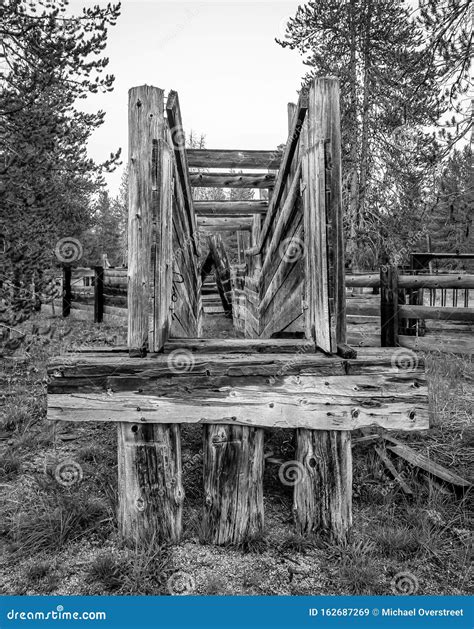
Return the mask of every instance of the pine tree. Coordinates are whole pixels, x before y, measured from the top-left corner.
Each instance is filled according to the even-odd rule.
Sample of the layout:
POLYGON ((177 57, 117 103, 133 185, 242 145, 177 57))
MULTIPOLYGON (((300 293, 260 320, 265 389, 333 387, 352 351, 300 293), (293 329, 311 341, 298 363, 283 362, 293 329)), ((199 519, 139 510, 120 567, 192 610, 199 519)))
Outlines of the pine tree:
POLYGON ((100 166, 87 157, 86 145, 90 135, 104 121, 104 112, 84 113, 77 106, 77 101, 91 93, 112 90, 114 77, 103 73, 109 60, 101 55, 106 43, 108 26, 114 25, 119 14, 119 5, 85 7, 79 16, 65 17, 68 0, 4 0, 0 7, 0 57, 1 65, 0 96, 0 175, 0 215, 6 248, 2 280, 7 289, 2 304, 5 321, 11 316, 16 322, 30 314, 22 294, 34 280, 41 291, 42 272, 53 265, 55 244, 62 237, 76 237, 93 222, 88 208, 103 183, 102 172, 113 167, 119 157, 117 153, 100 166))
POLYGON ((278 43, 299 51, 304 57, 305 64, 310 68, 303 81, 307 84, 314 76, 337 75, 341 82, 342 143, 343 155, 343 196, 349 260, 357 266, 363 264, 371 266, 390 253, 391 244, 386 242, 392 216, 396 213, 402 225, 406 224, 399 214, 411 217, 413 208, 404 206, 406 200, 419 195, 425 181, 420 172, 426 177, 438 157, 439 145, 428 128, 438 121, 441 97, 436 67, 423 64, 424 47, 424 33, 401 0, 318 0, 300 6, 294 18, 289 20, 285 40, 278 43), (412 170, 405 157, 408 144, 416 157, 416 168, 412 170), (406 142, 400 135, 410 138, 410 143, 406 142))

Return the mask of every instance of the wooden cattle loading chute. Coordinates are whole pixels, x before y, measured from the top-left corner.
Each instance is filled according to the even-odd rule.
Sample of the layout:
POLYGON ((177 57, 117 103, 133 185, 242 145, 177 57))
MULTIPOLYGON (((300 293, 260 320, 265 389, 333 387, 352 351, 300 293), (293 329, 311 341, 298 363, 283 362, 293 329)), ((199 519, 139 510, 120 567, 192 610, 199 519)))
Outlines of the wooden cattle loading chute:
POLYGON ((124 537, 134 539, 155 530, 164 538, 176 542, 180 539, 184 496, 181 456, 181 423, 203 424, 203 525, 209 542, 238 543, 258 535, 263 529, 264 430, 280 427, 295 429, 296 459, 288 464, 295 471, 293 512, 296 528, 304 534, 318 529, 341 541, 351 528, 351 430, 373 426, 399 430, 428 429, 428 403, 422 360, 406 368, 390 348, 365 348, 357 353, 347 346, 341 198, 339 92, 337 79, 320 77, 289 111, 289 134, 284 152, 185 150, 178 94, 171 91, 165 103, 163 90, 148 85, 131 89, 129 104, 130 145, 129 164, 130 182, 128 288, 128 349, 88 350, 57 358, 51 364, 47 416, 52 420, 118 422, 119 524, 124 537), (229 340, 201 338, 201 270, 198 263, 197 235, 199 216, 250 224, 250 246, 233 280, 232 309, 238 308, 237 326, 246 338, 229 340), (245 205, 210 204, 206 207, 192 200, 191 187, 202 183, 207 186, 247 185, 268 187, 270 195, 268 202, 245 205), (224 172, 235 168, 252 169, 252 176, 224 172), (218 169, 216 173, 190 173, 190 168, 218 169), (295 331, 305 338, 280 338, 295 331))

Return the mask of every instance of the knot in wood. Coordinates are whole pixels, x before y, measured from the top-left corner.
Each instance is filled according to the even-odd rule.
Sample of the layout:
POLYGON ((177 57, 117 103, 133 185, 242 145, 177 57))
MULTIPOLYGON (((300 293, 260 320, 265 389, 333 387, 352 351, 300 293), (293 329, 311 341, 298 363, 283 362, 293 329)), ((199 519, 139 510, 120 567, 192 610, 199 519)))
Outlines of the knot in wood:
POLYGON ((145 509, 146 504, 143 498, 138 498, 136 502, 136 507, 138 511, 143 512, 145 509))
POLYGON ((355 408, 351 410, 351 415, 353 418, 357 418, 359 415, 359 410, 356 408, 355 408))

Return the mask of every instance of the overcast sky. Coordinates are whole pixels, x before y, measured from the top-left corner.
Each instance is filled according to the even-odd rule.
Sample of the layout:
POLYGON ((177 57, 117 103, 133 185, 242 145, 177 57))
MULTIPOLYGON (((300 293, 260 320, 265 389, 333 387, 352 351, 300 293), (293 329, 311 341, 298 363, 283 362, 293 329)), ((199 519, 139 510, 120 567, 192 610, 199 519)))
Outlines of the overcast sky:
MULTIPOLYGON (((94 159, 102 161, 115 149, 122 147, 124 161, 127 157, 127 95, 129 88, 146 83, 162 88, 167 92, 171 89, 178 90, 185 130, 206 134, 206 148, 251 149, 273 149, 287 138, 287 103, 295 100, 305 68, 297 52, 282 48, 273 40, 277 36, 282 37, 287 18, 294 15, 299 3, 291 0, 260 0, 249 2, 235 0, 199 1, 123 0, 122 14, 116 27, 110 29, 106 54, 111 59, 108 71, 116 76, 115 90, 105 95, 92 96, 84 103, 87 110, 102 109, 106 111, 106 122, 92 137, 89 150, 94 159)), ((118 191, 122 167, 117 172, 106 177, 113 195, 118 191)), ((71 0, 71 11, 77 13, 88 3, 84 0, 71 0)))

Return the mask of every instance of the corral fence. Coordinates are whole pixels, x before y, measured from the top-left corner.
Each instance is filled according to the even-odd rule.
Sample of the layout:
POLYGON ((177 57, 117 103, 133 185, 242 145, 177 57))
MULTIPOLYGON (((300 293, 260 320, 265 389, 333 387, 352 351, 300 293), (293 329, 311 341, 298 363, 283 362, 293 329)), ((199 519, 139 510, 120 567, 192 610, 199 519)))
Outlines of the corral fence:
POLYGON ((63 317, 73 316, 74 318, 101 323, 112 323, 127 326, 127 268, 105 268, 98 266, 91 268, 64 265, 56 277, 56 282, 58 289, 54 298, 42 304, 42 310, 50 308, 55 312, 60 312, 63 317))

